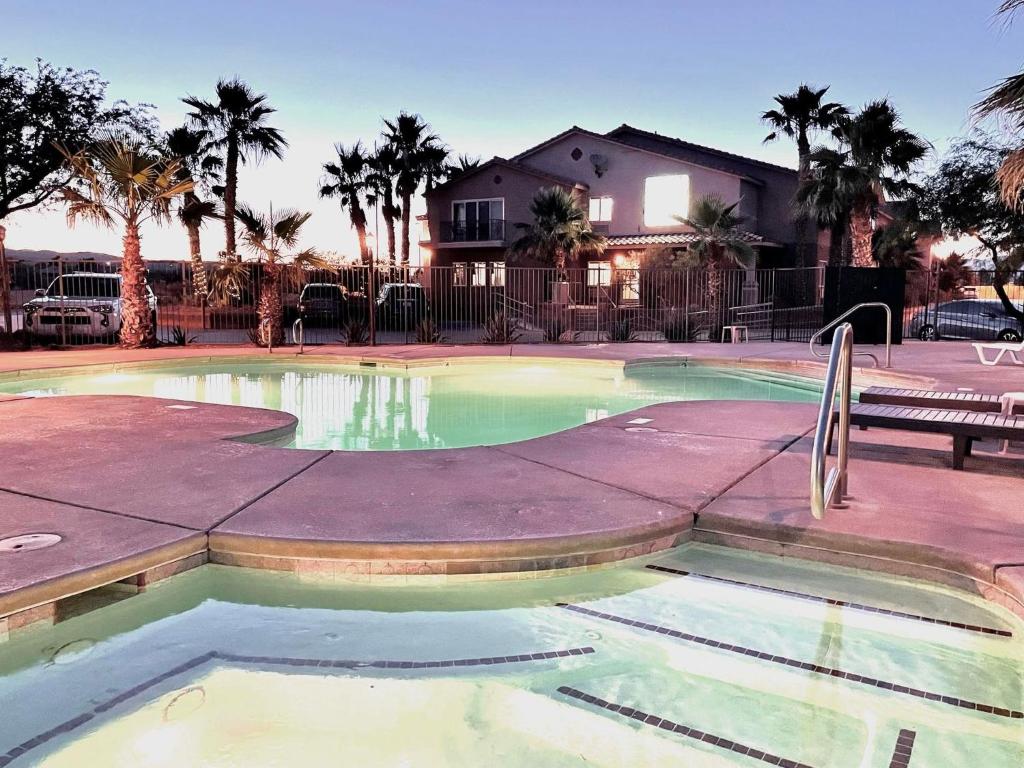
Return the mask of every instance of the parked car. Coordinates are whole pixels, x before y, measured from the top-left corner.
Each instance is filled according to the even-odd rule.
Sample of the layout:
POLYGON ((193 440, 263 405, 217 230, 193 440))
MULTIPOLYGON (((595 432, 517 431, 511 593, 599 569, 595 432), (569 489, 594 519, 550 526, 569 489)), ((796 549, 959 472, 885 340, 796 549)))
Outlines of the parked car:
POLYGON ((298 316, 302 318, 305 325, 320 325, 337 326, 346 321, 349 314, 349 304, 347 290, 344 286, 328 283, 309 283, 303 287, 298 300, 298 316))
POLYGON ((377 325, 382 329, 393 329, 414 330, 421 320, 429 315, 429 305, 422 285, 415 283, 386 283, 382 285, 376 301, 376 311, 377 325))
POLYGON ((1020 341, 1024 336, 1020 321, 1008 314, 999 300, 960 299, 940 303, 934 308, 920 311, 912 318, 909 330, 912 335, 922 340, 936 340, 942 338, 965 339, 981 341, 1020 341))
MULTIPOLYGON (((70 340, 95 339, 116 335, 120 331, 122 303, 121 294, 121 275, 86 272, 72 272, 53 280, 47 288, 37 290, 34 298, 23 305, 26 328, 38 335, 60 337, 62 325, 66 327, 66 335, 70 340)), ((146 289, 153 327, 156 328, 157 300, 148 284, 146 289)))

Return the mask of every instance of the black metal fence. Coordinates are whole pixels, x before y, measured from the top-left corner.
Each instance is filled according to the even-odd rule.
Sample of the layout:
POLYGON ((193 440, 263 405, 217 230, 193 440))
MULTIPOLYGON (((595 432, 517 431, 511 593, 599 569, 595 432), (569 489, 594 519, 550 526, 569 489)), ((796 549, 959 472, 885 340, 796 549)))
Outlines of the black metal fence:
MULTIPOLYGON (((750 340, 806 341, 822 323, 823 272, 819 269, 731 270, 720 272, 716 281, 701 269, 622 269, 606 262, 570 271, 561 280, 554 269, 505 266, 504 262, 475 262, 450 267, 373 269, 358 265, 327 271, 307 271, 279 286, 286 342, 292 342, 301 331, 304 343, 516 343, 624 341, 721 341, 723 326, 744 325, 750 340)), ((119 321, 118 263, 51 261, 11 265, 12 330, 26 330, 37 343, 73 344, 115 342, 119 321)), ((264 279, 260 263, 246 264, 246 276, 230 290, 201 296, 189 262, 147 262, 147 279, 160 343, 243 343, 259 339, 257 304, 264 279)), ((209 284, 216 264, 204 268, 209 284)))
MULTIPOLYGON (((903 336, 920 340, 963 339, 978 341, 1018 341, 1024 338, 1024 328, 1018 318, 1007 311, 997 293, 994 283, 995 274, 993 270, 979 270, 953 269, 939 262, 933 269, 909 272, 907 276, 903 336)), ((1005 292, 1012 305, 1018 310, 1024 310, 1024 271, 1011 274, 1005 283, 1005 292)))

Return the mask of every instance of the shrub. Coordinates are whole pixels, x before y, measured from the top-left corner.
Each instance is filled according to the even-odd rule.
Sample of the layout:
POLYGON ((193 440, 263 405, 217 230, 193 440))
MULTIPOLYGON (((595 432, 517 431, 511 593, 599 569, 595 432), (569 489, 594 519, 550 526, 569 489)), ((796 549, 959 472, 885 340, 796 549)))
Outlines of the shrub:
POLYGON ((609 341, 616 342, 628 342, 632 341, 636 338, 636 334, 633 328, 630 320, 627 318, 616 322, 612 323, 607 332, 609 341))
POLYGON ((193 335, 189 335, 188 331, 180 326, 176 325, 171 328, 171 337, 168 343, 175 346, 185 346, 196 343, 197 337, 193 335))
POLYGON ((503 311, 498 311, 486 319, 483 325, 484 332, 482 342, 490 344, 510 344, 516 342, 522 335, 516 331, 514 322, 503 311))
POLYGON ((574 342, 578 334, 574 331, 568 331, 565 327, 560 318, 553 318, 544 330, 544 341, 552 343, 559 343, 563 341, 574 342))
POLYGON ((366 344, 369 338, 369 328, 367 322, 360 318, 351 318, 344 323, 341 328, 341 338, 347 346, 360 345, 366 344))
POLYGON ((442 343, 446 340, 431 317, 426 317, 419 322, 416 328, 416 342, 422 344, 435 344, 442 343))

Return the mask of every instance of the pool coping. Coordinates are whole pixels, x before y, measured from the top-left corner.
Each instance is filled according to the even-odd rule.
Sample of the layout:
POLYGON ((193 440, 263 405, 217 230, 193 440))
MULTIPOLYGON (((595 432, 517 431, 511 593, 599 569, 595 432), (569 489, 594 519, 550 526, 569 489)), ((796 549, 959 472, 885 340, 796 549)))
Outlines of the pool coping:
MULTIPOLYGON (((909 561, 897 561, 866 551, 856 552, 838 542, 836 548, 793 545, 784 527, 769 527, 755 535, 691 526, 697 510, 678 508, 679 518, 659 525, 591 535, 573 535, 488 542, 460 541, 423 543, 330 541, 219 533, 215 527, 168 546, 62 576, 0 596, 0 636, 31 621, 51 618, 43 608, 75 594, 119 582, 149 583, 208 561, 224 564, 280 570, 335 579, 384 577, 469 576, 518 578, 576 572, 659 551, 692 540, 784 554, 815 560, 834 561, 868 570, 893 573, 893 561, 908 570, 904 575, 975 591, 1024 617, 1024 588, 1001 582, 995 566, 992 579, 979 578, 974 562, 964 555, 958 566, 939 568, 909 561)), ((409 370, 470 365, 501 360, 520 365, 538 363, 629 368, 650 365, 716 366, 765 371, 818 379, 825 369, 822 363, 751 358, 740 360, 713 357, 659 356, 604 360, 539 356, 509 358, 502 355, 476 355, 447 358, 427 357, 409 360, 367 355, 274 354, 240 354, 230 353, 16 370, 0 373, 0 381, 112 371, 229 363, 350 366, 371 363, 378 369, 409 370)), ((917 386, 934 385, 934 380, 882 370, 859 368, 854 370, 862 386, 875 381, 917 386)), ((290 438, 298 419, 289 424, 224 438, 268 447, 290 438)))

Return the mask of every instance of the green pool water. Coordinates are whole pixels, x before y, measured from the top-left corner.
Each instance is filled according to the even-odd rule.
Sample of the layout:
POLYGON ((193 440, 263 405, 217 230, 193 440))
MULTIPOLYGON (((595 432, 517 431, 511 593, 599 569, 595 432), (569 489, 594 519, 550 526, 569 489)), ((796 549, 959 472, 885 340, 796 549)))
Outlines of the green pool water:
POLYGON ((661 364, 629 366, 572 362, 491 360, 412 368, 372 368, 332 364, 237 362, 175 367, 165 366, 80 375, 17 379, 0 383, 0 392, 40 395, 130 394, 269 408, 289 412, 300 418, 293 447, 321 449, 378 450, 449 448, 507 443, 549 434, 655 403, 686 400, 737 399, 811 402, 821 396, 816 381, 746 369, 661 364))
POLYGON ((1024 625, 1006 612, 966 593, 844 569, 690 544, 659 555, 594 572, 510 581, 409 581, 396 577, 308 578, 208 565, 157 584, 136 596, 90 596, 84 614, 67 604, 65 620, 50 628, 28 629, 0 643, 0 763, 11 768, 180 768, 289 768, 313 766, 629 766, 890 768, 901 734, 914 733, 910 768, 1020 768, 1024 763, 1024 720, 999 714, 1024 710, 1024 625), (788 664, 787 660, 847 672, 845 679, 788 664), (926 695, 982 704, 988 711, 956 705, 926 695), (997 630, 993 635, 956 627, 954 623, 997 630), (648 564, 687 572, 682 576, 651 569, 648 564), (796 593, 848 603, 808 600, 796 593))

